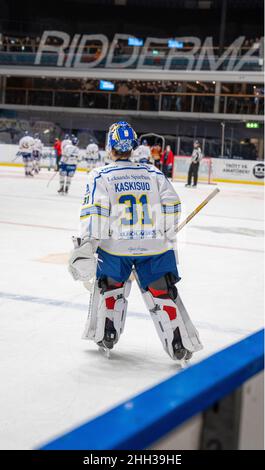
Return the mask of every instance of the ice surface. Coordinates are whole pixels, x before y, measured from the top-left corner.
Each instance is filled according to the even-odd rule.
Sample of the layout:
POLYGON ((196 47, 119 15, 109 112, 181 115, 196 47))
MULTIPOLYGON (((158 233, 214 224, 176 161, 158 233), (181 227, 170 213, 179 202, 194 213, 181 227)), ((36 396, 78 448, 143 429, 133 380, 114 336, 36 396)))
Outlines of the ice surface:
MULTIPOLYGON (((163 350, 135 283, 129 301, 129 310, 125 330, 109 361, 97 349, 96 345, 80 339, 86 319, 89 295, 81 283, 73 281, 66 268, 66 255, 71 249, 71 236, 77 232, 79 211, 86 180, 84 172, 76 174, 68 197, 57 196, 58 181, 56 176, 47 189, 47 183, 52 174, 43 170, 35 179, 25 179, 22 168, 0 168, 0 185, 1 269, 0 292, 1 311, 0 318, 0 400, 1 406, 0 449, 28 449, 37 447, 58 435, 105 411, 116 404, 174 374, 178 369, 177 364, 168 357, 163 350)), ((263 188, 255 186, 220 184, 221 192, 179 235, 179 254, 181 281, 178 286, 187 309, 199 331, 205 348, 191 360, 192 364, 259 329, 263 323, 263 188)), ((195 189, 184 187, 183 183, 175 183, 176 188, 182 200, 184 217, 212 190, 212 186, 202 185, 195 189)))

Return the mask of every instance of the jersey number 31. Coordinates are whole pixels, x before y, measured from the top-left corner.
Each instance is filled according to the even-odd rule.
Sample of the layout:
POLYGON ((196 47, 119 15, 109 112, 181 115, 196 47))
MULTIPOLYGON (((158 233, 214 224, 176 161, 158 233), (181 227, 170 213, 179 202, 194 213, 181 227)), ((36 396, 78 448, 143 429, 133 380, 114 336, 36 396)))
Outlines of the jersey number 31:
POLYGON ((149 213, 148 199, 146 194, 142 194, 141 196, 137 197, 133 195, 124 195, 120 196, 119 201, 118 199, 119 204, 126 204, 125 213, 126 217, 121 217, 121 224, 126 226, 130 225, 130 226, 138 224, 140 222, 141 225, 152 225, 153 223, 152 219, 149 213))

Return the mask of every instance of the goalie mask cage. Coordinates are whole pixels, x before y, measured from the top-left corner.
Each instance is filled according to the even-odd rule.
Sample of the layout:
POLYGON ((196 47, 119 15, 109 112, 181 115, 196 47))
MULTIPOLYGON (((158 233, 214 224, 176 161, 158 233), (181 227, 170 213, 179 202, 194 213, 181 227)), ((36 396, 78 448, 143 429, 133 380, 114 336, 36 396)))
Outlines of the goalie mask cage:
MULTIPOLYGON (((191 157, 187 156, 175 156, 174 161, 172 173, 172 181, 187 181, 188 174, 189 168, 191 161, 191 157)), ((212 163, 212 159, 209 157, 204 157, 200 163, 198 175, 198 182, 200 183, 213 184, 212 163)))

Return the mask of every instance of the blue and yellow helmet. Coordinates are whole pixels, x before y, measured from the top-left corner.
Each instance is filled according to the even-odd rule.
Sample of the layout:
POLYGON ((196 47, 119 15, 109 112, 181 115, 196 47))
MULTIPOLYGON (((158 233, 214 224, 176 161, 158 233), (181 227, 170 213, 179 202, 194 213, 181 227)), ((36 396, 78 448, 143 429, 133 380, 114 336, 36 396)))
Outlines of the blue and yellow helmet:
POLYGON ((114 150, 118 153, 122 154, 133 150, 137 148, 138 144, 137 135, 133 128, 125 121, 119 121, 119 122, 112 124, 109 129, 107 140, 107 144, 106 148, 109 153, 114 150))

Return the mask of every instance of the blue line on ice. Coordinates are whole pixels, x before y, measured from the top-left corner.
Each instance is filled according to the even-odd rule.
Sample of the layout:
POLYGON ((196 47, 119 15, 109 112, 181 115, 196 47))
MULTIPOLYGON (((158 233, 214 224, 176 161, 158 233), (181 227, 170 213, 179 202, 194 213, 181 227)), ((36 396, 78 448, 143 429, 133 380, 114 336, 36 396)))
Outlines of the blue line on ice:
POLYGON ((88 305, 72 302, 53 299, 38 297, 27 295, 16 294, 3 292, 0 292, 0 298, 3 298, 11 300, 28 302, 32 303, 36 303, 44 305, 48 305, 57 307, 72 308, 72 309, 85 311, 88 309, 88 305))
MULTIPOLYGON (((16 294, 4 292, 0 292, 0 298, 17 301, 21 301, 55 307, 65 308, 83 311, 84 312, 88 312, 88 304, 82 304, 74 302, 53 299, 38 297, 27 295, 16 294)), ((208 322, 196 322, 196 327, 207 330, 214 330, 221 333, 241 335, 247 335, 251 333, 251 330, 235 328, 221 327, 215 324, 212 324, 208 322)), ((149 317, 147 312, 135 312, 129 311, 127 316, 138 318, 144 320, 148 319, 149 317)))

